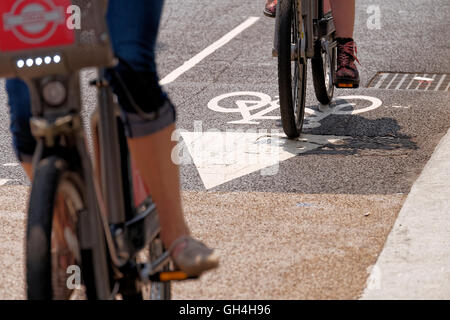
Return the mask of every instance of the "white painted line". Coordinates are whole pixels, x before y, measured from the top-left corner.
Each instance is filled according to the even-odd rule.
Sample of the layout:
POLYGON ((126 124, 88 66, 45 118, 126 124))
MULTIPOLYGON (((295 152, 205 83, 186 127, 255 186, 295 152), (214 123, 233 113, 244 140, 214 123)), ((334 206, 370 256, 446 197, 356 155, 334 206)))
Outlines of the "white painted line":
MULTIPOLYGON (((259 92, 243 91, 237 91, 220 95, 212 99, 208 103, 208 108, 213 111, 227 114, 232 113, 239 113, 243 119, 229 121, 226 123, 233 124, 249 124, 258 125, 260 120, 278 120, 281 116, 269 115, 272 111, 279 109, 279 97, 277 96, 273 99, 267 94, 259 92), (234 96, 234 105, 231 101, 234 96), (228 100, 227 104, 222 100, 228 100)), ((319 111, 306 107, 305 110, 306 115, 304 128, 315 128, 321 126, 320 121, 326 117, 332 114, 349 115, 353 115, 374 110, 382 105, 382 101, 377 98, 369 96, 356 96, 346 96, 336 97, 332 102, 342 101, 346 103, 341 103, 332 108, 327 105, 319 105, 319 111), (363 108, 359 108, 356 103, 348 103, 348 100, 367 100, 372 104, 363 108), (346 107, 351 107, 350 111, 346 107)))
POLYGON ((210 55, 223 46, 229 42, 243 31, 251 26, 261 18, 258 17, 249 17, 248 19, 215 42, 183 64, 183 65, 173 71, 165 77, 160 81, 160 85, 165 85, 170 83, 176 80, 180 76, 184 73, 192 68, 205 58, 210 55))
MULTIPOLYGON (((178 145, 183 156, 190 154, 206 189, 210 189, 222 184, 261 170, 261 175, 274 175, 278 173, 279 163, 295 156, 318 148, 327 144, 340 144, 350 137, 312 135, 306 134, 295 140, 288 140, 283 133, 265 132, 245 132, 241 131, 213 132, 180 132, 184 142, 178 145)), ((186 157, 184 161, 191 161, 186 157)))
POLYGON ((7 183, 12 180, 8 179, 0 179, 0 186, 6 185, 6 183, 7 183))
POLYGON ((366 288, 361 299, 450 299, 450 129, 439 144, 417 180, 413 185, 382 251, 376 263, 372 269, 366 288))
POLYGON ((448 91, 450 87, 450 82, 449 82, 445 90, 443 91, 448 91))
POLYGON ((443 82, 446 76, 446 74, 442 75, 442 76, 435 88, 434 91, 438 91, 438 90, 440 86, 443 82))

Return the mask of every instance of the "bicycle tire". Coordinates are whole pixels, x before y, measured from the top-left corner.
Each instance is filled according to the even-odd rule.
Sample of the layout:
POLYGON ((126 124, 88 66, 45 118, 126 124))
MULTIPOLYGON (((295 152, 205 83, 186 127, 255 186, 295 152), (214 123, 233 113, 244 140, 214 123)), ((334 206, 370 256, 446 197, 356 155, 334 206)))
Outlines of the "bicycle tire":
POLYGON ((300 44, 299 37, 302 33, 303 24, 301 15, 297 15, 296 1, 292 0, 280 0, 277 5, 276 25, 278 57, 278 80, 280 104, 280 110, 283 129, 288 138, 297 138, 301 133, 304 121, 306 93, 307 69, 307 60, 300 57, 300 44), (296 58, 292 61, 291 46, 297 44, 296 58), (294 71, 292 75, 292 64, 294 64, 294 71))
POLYGON ((95 281, 93 275, 92 254, 91 250, 77 250, 78 238, 78 218, 73 214, 80 215, 85 207, 85 198, 81 190, 81 179, 78 174, 68 171, 66 162, 57 156, 52 156, 41 161, 35 171, 29 205, 27 227, 26 264, 27 292, 29 300, 65 300, 82 293, 68 286, 68 269, 63 269, 69 265, 81 266, 81 259, 83 263, 81 277, 85 286, 84 298, 97 299, 95 291, 95 281), (61 203, 65 208, 71 206, 71 213, 67 215, 68 210, 61 210, 61 203), (62 256, 69 249, 71 256, 62 256), (64 197, 62 203, 59 196, 64 197), (61 228, 60 223, 65 223, 61 228), (64 266, 58 265, 65 262, 64 266))
POLYGON ((317 41, 315 45, 315 56, 311 62, 313 81, 315 92, 316 97, 319 102, 326 105, 330 103, 333 97, 334 93, 333 75, 333 71, 335 67, 336 61, 336 48, 332 48, 332 57, 329 57, 328 55, 322 48, 320 41, 317 41))

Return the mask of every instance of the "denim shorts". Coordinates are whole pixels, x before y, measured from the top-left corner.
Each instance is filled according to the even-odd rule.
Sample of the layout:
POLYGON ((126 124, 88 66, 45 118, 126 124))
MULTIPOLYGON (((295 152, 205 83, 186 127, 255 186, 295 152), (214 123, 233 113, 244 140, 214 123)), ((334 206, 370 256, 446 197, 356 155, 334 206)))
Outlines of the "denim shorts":
MULTIPOLYGON (((152 134, 174 123, 175 119, 175 111, 166 94, 162 90, 159 84, 155 60, 155 47, 163 4, 164 0, 109 0, 109 7, 107 13, 107 21, 111 37, 114 52, 121 62, 114 69, 105 70, 105 74, 118 98, 128 137, 140 137, 152 134), (136 114, 135 110, 128 100, 123 88, 118 83, 116 74, 122 79, 136 104, 144 111, 150 113, 158 111, 159 116, 154 120, 143 120, 136 114)), ((21 79, 7 79, 6 88, 10 110, 10 127, 13 138, 13 146, 20 161, 30 161, 35 149, 36 142, 31 133, 29 121, 31 116, 30 96, 27 87, 21 79)))

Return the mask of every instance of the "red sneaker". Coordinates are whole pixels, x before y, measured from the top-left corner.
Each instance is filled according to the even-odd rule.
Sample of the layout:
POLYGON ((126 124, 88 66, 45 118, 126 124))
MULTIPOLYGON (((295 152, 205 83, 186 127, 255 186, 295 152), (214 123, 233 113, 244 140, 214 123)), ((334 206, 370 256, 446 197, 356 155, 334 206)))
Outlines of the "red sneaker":
POLYGON ((358 88, 360 80, 359 73, 355 64, 355 59, 359 64, 359 61, 356 56, 357 51, 355 43, 352 39, 337 39, 338 43, 337 50, 337 70, 335 76, 335 86, 338 88, 358 88))
POLYGON ((268 17, 275 18, 276 16, 276 12, 277 0, 267 0, 263 13, 268 17))

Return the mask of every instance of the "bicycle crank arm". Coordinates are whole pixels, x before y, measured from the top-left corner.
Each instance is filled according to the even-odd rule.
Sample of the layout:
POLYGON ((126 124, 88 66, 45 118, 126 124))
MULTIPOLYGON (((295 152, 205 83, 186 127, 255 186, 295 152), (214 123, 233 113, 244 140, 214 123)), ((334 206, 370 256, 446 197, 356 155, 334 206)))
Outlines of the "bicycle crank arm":
POLYGON ((158 273, 162 268, 170 262, 170 252, 166 251, 152 263, 148 262, 142 265, 140 272, 140 276, 141 280, 145 283, 147 283, 151 277, 158 273))

